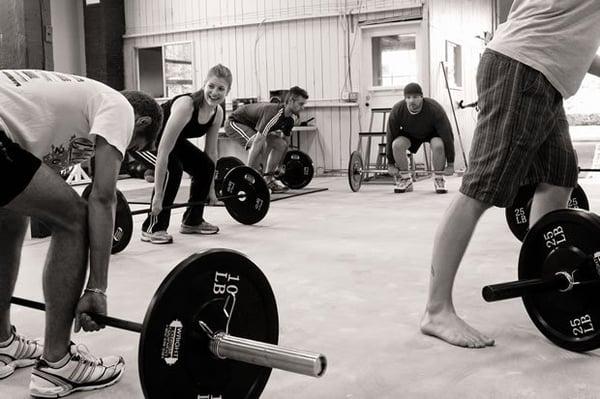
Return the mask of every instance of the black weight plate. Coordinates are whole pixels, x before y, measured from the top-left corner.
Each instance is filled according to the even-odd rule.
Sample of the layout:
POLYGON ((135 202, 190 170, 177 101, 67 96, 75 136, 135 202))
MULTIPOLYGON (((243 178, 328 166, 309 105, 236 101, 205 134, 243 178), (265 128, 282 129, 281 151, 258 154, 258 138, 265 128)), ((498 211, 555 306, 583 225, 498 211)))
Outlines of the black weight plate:
POLYGON ((229 171, 235 167, 240 166, 244 166, 244 162, 238 158, 231 156, 227 157, 223 157, 219 158, 216 164, 214 180, 214 187, 216 195, 221 195, 221 191, 223 180, 226 175, 229 171))
POLYGON ((292 189, 300 189, 308 185, 311 181, 314 175, 314 168, 312 159, 304 152, 297 150, 291 150, 293 151, 288 151, 283 161, 285 173, 279 179, 287 186, 292 189))
MULTIPOLYGON (((582 266, 579 252, 583 252, 583 257, 600 253, 600 226, 596 216, 587 211, 572 209, 564 209, 551 212, 539 220, 525 237, 519 257, 519 279, 548 278, 560 271, 571 273, 576 269, 575 278, 580 279, 598 278, 598 274, 591 260, 582 266)), ((588 351, 600 347, 600 301, 596 301, 597 289, 581 287, 576 287, 568 292, 553 291, 522 296, 523 302, 530 317, 539 330, 549 339, 559 346, 572 351, 588 351)))
MULTIPOLYGON (((535 192, 535 185, 527 185, 520 188, 512 206, 505 208, 505 216, 509 227, 512 233, 522 242, 528 230, 530 209, 532 200, 535 192)), ((577 185, 573 190, 568 204, 568 208, 589 210, 589 203, 586 195, 581 186, 577 185)))
POLYGON ((245 194, 245 198, 229 198, 223 199, 226 209, 235 220, 243 224, 254 224, 262 220, 266 215, 268 211, 270 203, 270 194, 265 181, 261 175, 252 168, 244 166, 240 166, 230 170, 224 179, 221 191, 223 196, 237 195, 243 193, 245 194))
MULTIPOLYGON (((117 199, 113 237, 111 252, 113 254, 119 253, 126 248, 132 237, 133 231, 133 220, 130 207, 125 197, 121 191, 117 189, 116 191, 117 199)), ((91 192, 92 184, 89 184, 84 190, 81 197, 87 200, 91 192)))
POLYGON ((362 173, 363 165, 363 159, 359 151, 353 151, 350 157, 348 168, 348 179, 350 187, 353 192, 359 191, 361 186, 363 177, 362 173))
MULTIPOLYGON (((175 398, 180 399, 217 398, 225 399, 258 398, 266 385, 271 369, 231 360, 218 359, 209 352, 209 340, 207 334, 199 328, 199 320, 203 321, 215 332, 224 331, 227 324, 224 308, 228 297, 233 298, 228 292, 235 293, 235 305, 231 314, 228 331, 230 335, 273 344, 278 343, 278 315, 274 295, 266 278, 257 266, 241 253, 225 249, 212 249, 191 256, 180 263, 166 278, 156 292, 147 310, 140 340, 138 361, 140 377, 145 397, 149 399, 175 398)), ((227 309, 231 310, 231 302, 227 302, 227 309)))
POLYGON ((586 194, 582 187, 578 184, 572 191, 570 199, 568 203, 568 208, 575 209, 590 210, 589 202, 586 194))

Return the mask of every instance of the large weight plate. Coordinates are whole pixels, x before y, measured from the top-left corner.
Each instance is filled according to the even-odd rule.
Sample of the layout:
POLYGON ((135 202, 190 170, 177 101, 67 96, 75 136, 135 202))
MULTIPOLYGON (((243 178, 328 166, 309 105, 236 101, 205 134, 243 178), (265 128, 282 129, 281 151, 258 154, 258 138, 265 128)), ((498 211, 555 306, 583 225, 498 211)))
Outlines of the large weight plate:
MULTIPOLYGON (((193 255, 180 263, 161 284, 148 307, 140 340, 138 361, 140 377, 145 397, 151 399, 175 398, 179 399, 218 398, 223 399, 258 398, 266 385, 271 369, 231 360, 218 359, 209 352, 209 340, 206 334, 199 326, 199 320, 203 321, 215 332, 224 331, 227 323, 224 310, 229 293, 235 293, 235 303, 229 323, 229 334, 272 344, 278 343, 278 316, 275 299, 271 288, 265 276, 255 264, 242 254, 227 249, 212 249, 202 253, 193 255)), ((231 311, 231 300, 226 306, 231 311)))
MULTIPOLYGON (((505 208, 505 216, 509 227, 512 233, 522 242, 528 230, 530 209, 532 200, 535 192, 535 185, 527 185, 520 188, 514 201, 512 206, 505 208)), ((586 195, 581 186, 577 185, 573 190, 567 207, 574 209, 578 209, 589 210, 589 203, 586 195)))
POLYGON ((227 173, 232 169, 239 166, 244 166, 244 162, 238 158, 231 156, 227 157, 223 157, 219 158, 216 164, 214 180, 214 187, 216 195, 221 195, 221 190, 223 181, 227 173))
MULTIPOLYGON (((599 278, 594 263, 600 260, 595 256, 584 265, 581 264, 586 255, 600 254, 600 225, 597 216, 586 211, 571 209, 552 211, 539 220, 526 236, 519 256, 519 279, 548 278, 560 271, 571 273, 576 269, 575 279, 599 278)), ((554 291, 523 296, 524 305, 530 317, 539 330, 549 339, 559 346, 572 351, 588 351, 600 347, 600 303, 597 299, 597 289, 580 287, 576 287, 567 292, 554 291)))
MULTIPOLYGON (((111 249, 111 253, 114 254, 118 253, 125 249, 131 239, 133 232, 133 220, 128 202, 122 192, 117 189, 116 191, 117 197, 117 201, 112 245, 111 249)), ((81 197, 87 200, 91 192, 92 184, 89 184, 84 190, 81 197)))
POLYGON ((234 219, 243 224, 254 224, 262 220, 266 215, 268 211, 270 203, 270 194, 265 181, 261 175, 252 168, 244 166, 239 166, 229 171, 224 179, 221 191, 223 196, 237 195, 244 193, 246 198, 232 198, 224 199, 223 201, 227 210, 234 219))
POLYGON ((350 187, 353 192, 359 191, 361 186, 363 177, 362 173, 363 167, 363 161, 360 152, 354 150, 350 157, 348 168, 348 179, 350 187))
POLYGON ((283 164, 285 172, 279 179, 287 186, 292 189, 300 189, 308 185, 311 181, 314 175, 314 168, 312 159, 304 152, 296 150, 288 151, 283 160, 283 164))

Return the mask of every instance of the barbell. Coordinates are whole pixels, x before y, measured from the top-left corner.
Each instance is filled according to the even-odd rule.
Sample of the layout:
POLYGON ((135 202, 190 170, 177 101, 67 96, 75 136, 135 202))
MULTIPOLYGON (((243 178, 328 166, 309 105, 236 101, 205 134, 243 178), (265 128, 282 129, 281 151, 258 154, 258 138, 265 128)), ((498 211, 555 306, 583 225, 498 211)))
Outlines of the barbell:
POLYGON ((232 169, 236 167, 245 165, 243 161, 238 158, 231 156, 223 157, 218 159, 215 166, 214 181, 214 189, 215 193, 220 194, 222 188, 224 179, 228 172, 232 169))
POLYGON ((313 162, 309 155, 299 150, 289 150, 286 154, 282 163, 283 174, 282 172, 279 177, 283 184, 292 189, 300 189, 305 187, 311 182, 314 175, 314 167, 313 162))
MULTIPOLYGON (((147 308, 143 324, 102 315, 90 315, 96 322, 120 329, 140 333, 138 356, 139 377, 145 397, 149 399, 163 398, 193 399, 204 398, 258 398, 264 389, 272 368, 317 377, 326 373, 327 358, 322 354, 278 346, 279 323, 275 298, 269 282, 258 266, 240 252, 227 249, 211 249, 190 256, 178 264, 161 283, 147 308)), ((45 311, 45 304, 12 296, 12 304, 45 311)))
POLYGON ((273 176, 279 179, 284 184, 291 189, 299 189, 303 188, 309 184, 314 176, 314 167, 313 162, 309 155, 299 150, 289 150, 286 154, 280 167, 273 172, 263 173, 263 176, 273 176))
MULTIPOLYGON (((522 241, 527 233, 529 226, 529 218, 532 202, 536 189, 536 185, 526 185, 520 187, 512 205, 505 208, 505 217, 509 228, 516 238, 522 241)), ((589 210, 589 202, 584 190, 579 184, 572 191, 568 204, 568 208, 589 210)))
POLYGON ((350 187, 353 192, 358 192, 362 184, 363 176, 363 172, 364 166, 362 157, 359 151, 353 151, 351 154, 348 166, 348 179, 350 187))
MULTIPOLYGON (((226 209, 235 220, 243 224, 255 224, 264 218, 268 211, 270 203, 270 197, 269 190, 264 180, 260 174, 252 168, 244 166, 237 166, 228 171, 217 194, 217 199, 225 204, 226 209)), ((198 202, 177 203, 162 207, 164 209, 172 209, 197 205, 206 204, 206 201, 198 202)), ((151 208, 132 211, 130 215, 149 213, 151 208)), ((142 203, 140 204, 150 205, 150 203, 142 203)))
MULTIPOLYGON (((255 224, 262 220, 268 212, 270 203, 270 194, 266 183, 260 174, 250 167, 238 166, 228 170, 221 182, 218 199, 222 200, 229 214, 237 221, 243 224, 255 224)), ((131 210, 128 202, 123 193, 117 190, 117 201, 111 253, 115 254, 124 250, 130 241, 133 234, 133 215, 149 213, 151 209, 131 210)), ((172 209, 203 204, 205 202, 190 202, 188 203, 178 203, 163 207, 163 209, 172 209)), ((93 185, 88 185, 82 194, 83 198, 88 199, 93 185)), ((135 204, 151 205, 147 202, 141 203, 137 202, 135 204)))
POLYGON ((518 276, 520 280, 487 286, 482 289, 482 295, 488 302, 518 297, 522 297, 523 303, 530 318, 543 335, 562 348, 579 352, 600 348, 600 301, 596 300, 600 281, 600 217, 594 213, 578 209, 563 209, 550 212, 541 218, 531 229, 524 238, 519 257, 518 276))

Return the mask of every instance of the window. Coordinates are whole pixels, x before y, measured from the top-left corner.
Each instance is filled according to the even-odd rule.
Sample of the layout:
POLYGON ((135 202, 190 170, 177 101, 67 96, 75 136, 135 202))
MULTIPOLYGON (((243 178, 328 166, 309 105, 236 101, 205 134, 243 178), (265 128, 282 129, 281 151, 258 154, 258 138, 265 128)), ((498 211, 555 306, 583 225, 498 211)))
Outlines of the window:
POLYGON ((461 46, 450 41, 446 41, 446 62, 448 79, 448 83, 451 88, 462 88, 462 50, 461 46))
POLYGON ((399 35, 372 37, 373 82, 373 86, 380 87, 398 87, 417 80, 417 66, 416 35, 411 34, 407 35, 399 35))
MULTIPOLYGON (((570 125, 589 125, 594 127, 589 129, 594 129, 598 130, 597 126, 600 125, 600 104, 597 99, 600 98, 600 78, 587 73, 577 93, 564 102, 565 109, 570 125)), ((600 48, 596 54, 600 55, 600 48)))
POLYGON ((193 78, 192 47, 191 43, 167 44, 159 47, 145 48, 138 49, 139 75, 139 89, 148 93, 157 98, 165 97, 170 98, 179 94, 193 91, 193 78))

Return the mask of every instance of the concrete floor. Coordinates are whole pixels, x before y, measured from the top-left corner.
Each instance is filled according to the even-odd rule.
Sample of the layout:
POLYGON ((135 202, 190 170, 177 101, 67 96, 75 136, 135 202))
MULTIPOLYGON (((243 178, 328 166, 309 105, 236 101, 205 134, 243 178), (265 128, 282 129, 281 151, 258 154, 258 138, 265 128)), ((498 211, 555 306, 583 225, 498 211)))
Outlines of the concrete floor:
MULTIPOLYGON (((324 377, 317 379, 274 370, 262 397, 267 399, 322 398, 379 398, 600 398, 600 351, 584 354, 570 353, 553 345, 540 334, 529 320, 519 299, 487 305, 479 294, 483 285, 515 279, 519 244, 506 227, 503 210, 493 209, 483 216, 460 269, 455 288, 455 303, 460 314, 476 327, 496 338, 496 347, 480 350, 461 349, 419 334, 418 326, 426 298, 433 236, 439 221, 460 183, 460 178, 449 178, 450 194, 434 195, 431 179, 416 183, 414 193, 394 195, 390 186, 366 185, 357 194, 350 191, 345 177, 315 179, 311 185, 329 187, 328 191, 273 203, 268 216, 257 226, 244 226, 233 221, 222 208, 208 208, 206 219, 221 226, 221 233, 215 236, 201 237, 179 235, 176 228, 183 210, 175 210, 171 231, 176 239, 174 245, 154 246, 138 241, 142 216, 137 216, 133 239, 127 249, 112 259, 109 288, 109 312, 114 316, 141 321, 156 288, 172 267, 193 252, 213 247, 234 248, 248 255, 268 276, 278 301, 281 344, 326 353, 330 367, 324 377)), ((70 396, 74 398, 142 398, 137 369, 137 334, 107 328, 100 333, 75 335, 74 341, 86 344, 95 355, 121 353, 127 361, 127 373, 117 385, 104 390, 70 396)), ((26 241, 16 295, 41 299, 41 270, 48 239, 26 241)), ((43 332, 43 316, 41 312, 13 306, 13 321, 22 333, 38 336, 43 332)), ((28 398, 29 369, 22 369, 0 383, 0 397, 14 399, 28 398)), ((600 209, 600 180, 585 179, 580 182, 590 198, 592 209, 600 209)), ((123 192, 147 184, 139 180, 124 180, 118 185, 123 192)))

